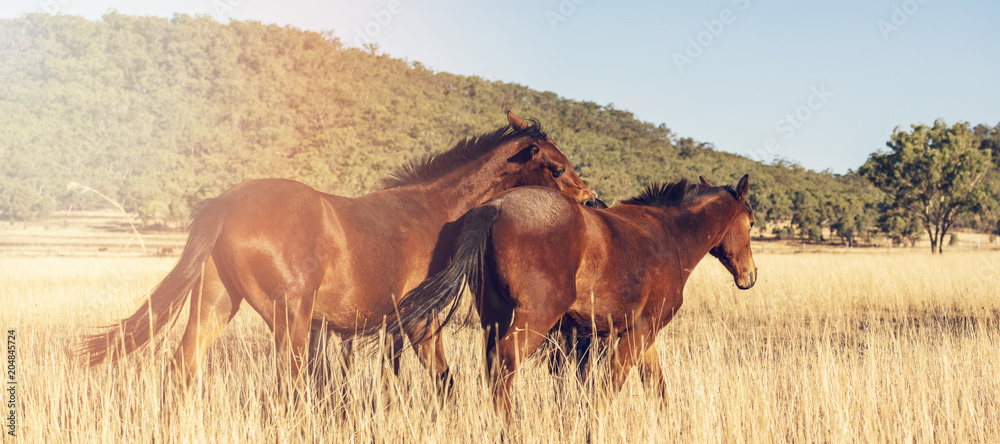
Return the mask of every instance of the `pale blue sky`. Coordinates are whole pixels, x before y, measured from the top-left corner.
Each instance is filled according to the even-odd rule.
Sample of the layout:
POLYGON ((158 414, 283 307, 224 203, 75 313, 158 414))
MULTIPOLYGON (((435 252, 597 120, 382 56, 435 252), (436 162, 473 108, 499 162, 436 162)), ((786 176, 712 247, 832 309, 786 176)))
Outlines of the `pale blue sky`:
POLYGON ((939 119, 996 125, 1000 120, 1000 2, 983 0, 904 0, 785 1, 739 0, 632 2, 593 0, 485 1, 359 0, 324 2, 312 0, 183 0, 143 3, 114 0, 4 0, 0 5, 0 18, 47 10, 95 19, 111 9, 130 15, 208 14, 225 23, 229 18, 290 25, 309 30, 331 30, 347 44, 371 38, 389 55, 423 63, 431 69, 516 83, 568 97, 629 110, 642 120, 665 124, 677 134, 712 143, 718 148, 763 161, 782 156, 815 170, 831 169, 839 174, 858 167, 871 152, 883 148, 894 127, 939 119))

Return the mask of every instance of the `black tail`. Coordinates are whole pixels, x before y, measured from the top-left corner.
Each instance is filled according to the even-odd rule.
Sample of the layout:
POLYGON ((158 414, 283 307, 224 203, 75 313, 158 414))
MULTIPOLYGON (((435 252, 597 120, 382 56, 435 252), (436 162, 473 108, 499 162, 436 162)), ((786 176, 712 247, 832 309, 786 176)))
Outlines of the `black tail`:
POLYGON ((84 337, 76 353, 81 356, 86 356, 92 366, 109 359, 114 360, 127 355, 147 343, 167 326, 175 321, 193 289, 199 282, 203 267, 213 249, 224 224, 226 213, 226 204, 215 199, 210 199, 199 204, 193 211, 189 237, 179 260, 175 266, 134 314, 114 325, 107 327, 104 332, 84 337))
POLYGON ((457 237, 451 264, 436 275, 426 280, 405 295, 394 314, 386 319, 386 334, 401 334, 404 327, 418 323, 422 323, 422 330, 411 338, 413 344, 419 344, 430 335, 436 335, 452 318, 458 307, 464 289, 467 284, 473 291, 477 291, 481 285, 485 266, 484 261, 492 226, 498 214, 498 207, 487 205, 474 208, 461 217, 461 229, 457 237), (429 332, 432 322, 450 304, 446 317, 437 331, 429 332))

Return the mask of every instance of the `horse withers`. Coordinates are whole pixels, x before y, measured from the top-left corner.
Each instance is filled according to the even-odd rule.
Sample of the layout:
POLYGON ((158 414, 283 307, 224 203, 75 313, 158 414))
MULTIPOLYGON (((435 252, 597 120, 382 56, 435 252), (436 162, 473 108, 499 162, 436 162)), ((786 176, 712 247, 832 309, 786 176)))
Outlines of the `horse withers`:
MULTIPOLYGON (((324 328, 346 339, 383 321, 404 294, 448 264, 457 219, 469 209, 512 188, 530 185, 548 187, 573 202, 593 205, 596 200, 552 139, 534 122, 530 126, 508 110, 508 125, 486 134, 461 141, 451 150, 406 166, 386 182, 386 188, 354 199, 326 194, 295 181, 276 179, 248 180, 199 205, 193 213, 189 238, 178 263, 134 314, 101 333, 85 338, 80 351, 94 364, 128 354, 149 341, 175 320, 192 294, 189 322, 171 364, 183 383, 191 383, 205 354, 245 301, 259 313, 273 332, 280 373, 289 374, 294 387, 300 386, 303 366, 318 367, 320 342, 315 340, 324 328)), ((422 363, 437 372, 443 387, 450 386, 450 375, 439 337, 415 344, 422 363)), ((402 349, 402 334, 389 336, 395 349, 402 349)), ((349 350, 346 346, 345 364, 350 365, 349 350)), ((398 353, 392 361, 398 375, 398 353)))
POLYGON ((399 325, 420 325, 424 335, 439 312, 454 313, 466 281, 471 288, 485 333, 488 375, 492 378, 494 398, 498 411, 510 415, 510 387, 518 365, 536 349, 554 327, 581 337, 615 337, 610 383, 612 392, 619 391, 630 369, 638 363, 643 381, 656 386, 664 396, 665 385, 654 342, 657 333, 671 320, 682 304, 684 285, 692 270, 707 253, 717 258, 733 276, 737 288, 750 289, 758 277, 750 246, 750 231, 755 219, 747 198, 749 179, 745 175, 735 187, 714 187, 702 179, 701 184, 690 184, 685 180, 666 185, 650 185, 638 196, 602 211, 585 208, 553 191, 540 188, 513 189, 463 215, 452 262, 445 270, 419 286, 403 299, 398 311, 399 325))

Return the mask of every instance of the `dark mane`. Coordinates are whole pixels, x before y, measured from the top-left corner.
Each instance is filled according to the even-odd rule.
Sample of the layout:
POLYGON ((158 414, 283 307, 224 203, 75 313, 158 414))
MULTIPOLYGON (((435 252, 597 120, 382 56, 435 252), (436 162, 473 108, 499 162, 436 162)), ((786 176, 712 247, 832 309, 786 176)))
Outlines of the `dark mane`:
POLYGON ((530 137, 537 140, 548 138, 537 121, 532 119, 530 125, 522 130, 517 130, 508 125, 491 132, 461 140, 451 150, 436 154, 427 155, 420 159, 409 162, 398 169, 387 178, 382 180, 383 188, 391 188, 415 184, 436 179, 483 156, 498 147, 512 140, 523 137, 530 137))
POLYGON ((673 183, 665 184, 655 182, 647 186, 638 196, 622 201, 623 204, 663 207, 676 206, 706 196, 719 194, 726 192, 735 195, 735 191, 731 186, 711 187, 699 183, 689 184, 686 178, 673 183))

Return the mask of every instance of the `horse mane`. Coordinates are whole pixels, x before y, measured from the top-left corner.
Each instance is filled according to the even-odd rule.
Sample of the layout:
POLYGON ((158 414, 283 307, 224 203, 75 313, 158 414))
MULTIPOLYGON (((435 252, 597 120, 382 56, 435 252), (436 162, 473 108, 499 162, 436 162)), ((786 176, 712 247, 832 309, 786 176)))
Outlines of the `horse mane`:
POLYGON ((676 182, 666 184, 655 182, 646 186, 638 196, 622 201, 621 204, 662 207, 670 207, 693 201, 703 197, 727 192, 735 196, 735 190, 730 186, 711 187, 698 183, 689 184, 686 177, 676 182))
POLYGON ((523 137, 530 137, 536 140, 544 139, 548 137, 543 131, 538 121, 531 118, 531 124, 526 128, 519 130, 508 125, 501 127, 494 131, 461 140, 450 150, 441 153, 425 155, 420 159, 412 161, 400 167, 387 178, 382 180, 383 189, 398 187, 415 184, 436 179, 483 156, 498 147, 512 140, 523 137))

